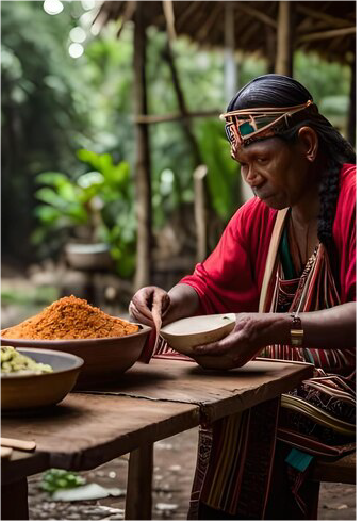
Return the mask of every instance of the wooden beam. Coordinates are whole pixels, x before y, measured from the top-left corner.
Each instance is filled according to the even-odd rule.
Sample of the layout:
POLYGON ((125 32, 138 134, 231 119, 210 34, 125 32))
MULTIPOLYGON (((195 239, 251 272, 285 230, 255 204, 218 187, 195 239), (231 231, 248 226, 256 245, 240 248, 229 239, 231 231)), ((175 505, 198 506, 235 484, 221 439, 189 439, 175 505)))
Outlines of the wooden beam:
POLYGON ((176 31, 178 32, 182 31, 185 27, 187 20, 193 19, 198 9, 199 12, 202 7, 198 1, 193 1, 189 3, 188 7, 184 10, 177 16, 176 17, 176 31))
MULTIPOLYGON (((196 36, 197 41, 200 42, 204 41, 205 39, 217 22, 219 15, 222 11, 222 7, 219 2, 218 2, 214 8, 213 7, 212 11, 209 16, 205 21, 205 22, 197 33, 196 36)), ((224 2, 227 3, 229 2, 224 2)))
POLYGON ((351 25, 351 21, 328 14, 322 11, 317 11, 314 9, 304 6, 305 2, 299 2, 296 7, 297 12, 318 19, 325 21, 334 25, 340 28, 346 27, 351 25))
MULTIPOLYGON (((136 129, 136 157, 135 182, 137 205, 136 209, 137 215, 137 236, 136 269, 134 284, 134 289, 136 290, 149 285, 150 281, 151 269, 151 191, 150 158, 148 127, 137 122, 136 129)), ((138 2, 134 17, 135 21, 134 28, 134 66, 135 112, 137 115, 142 114, 147 114, 147 93, 146 70, 146 29, 143 10, 145 6, 145 2, 138 2)))
POLYGON ((351 76, 350 89, 349 112, 347 133, 348 142, 349 141, 353 147, 356 147, 356 56, 354 53, 354 59, 351 65, 351 76))
POLYGON ((207 111, 187 112, 185 114, 179 113, 173 113, 158 115, 146 114, 142 114, 134 116, 134 122, 137 124, 154 124, 178 121, 185 119, 200 117, 218 117, 222 111, 220 111, 217 109, 207 111))
POLYGON ((297 43, 301 43, 308 42, 312 40, 323 39, 327 39, 350 34, 356 34, 356 27, 346 27, 348 28, 343 28, 324 31, 314 32, 301 35, 297 38, 297 43))
POLYGON ((247 6, 245 2, 237 2, 235 8, 240 11, 252 16, 258 19, 264 23, 265 24, 273 28, 273 29, 277 29, 278 25, 276 21, 272 18, 266 14, 261 11, 251 7, 247 6))
POLYGON ((279 4, 278 26, 277 45, 276 73, 292 77, 293 73, 293 30, 292 11, 294 2, 288 1, 280 1, 279 4))

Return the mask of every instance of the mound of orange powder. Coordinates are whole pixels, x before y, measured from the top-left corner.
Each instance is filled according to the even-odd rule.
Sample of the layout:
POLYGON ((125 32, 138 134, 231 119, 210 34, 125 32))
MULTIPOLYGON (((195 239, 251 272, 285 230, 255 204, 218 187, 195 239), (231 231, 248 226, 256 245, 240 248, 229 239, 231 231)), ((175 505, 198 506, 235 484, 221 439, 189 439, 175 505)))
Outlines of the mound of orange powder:
POLYGON ((15 326, 2 330, 1 334, 2 338, 17 339, 46 340, 58 340, 83 339, 127 336, 138 331, 138 326, 129 322, 114 317, 105 313, 98 308, 88 305, 87 301, 71 295, 60 299, 54 302, 38 314, 15 326))

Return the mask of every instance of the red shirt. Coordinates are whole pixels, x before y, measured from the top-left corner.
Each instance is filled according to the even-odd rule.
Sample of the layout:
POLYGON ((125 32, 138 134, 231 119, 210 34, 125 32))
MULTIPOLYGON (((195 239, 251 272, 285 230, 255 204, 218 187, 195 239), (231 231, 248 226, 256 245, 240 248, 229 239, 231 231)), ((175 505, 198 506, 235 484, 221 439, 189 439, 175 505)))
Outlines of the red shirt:
MULTIPOLYGON (((180 281, 194 288, 199 296, 203 313, 248 312, 258 312, 260 295, 269 245, 278 210, 268 208, 259 198, 254 197, 241 207, 232 217, 214 251, 204 262, 197 264, 193 275, 187 276, 180 281)), ((344 164, 340 174, 340 189, 333 226, 333 238, 339 258, 341 293, 341 304, 356 300, 356 165, 344 164)))

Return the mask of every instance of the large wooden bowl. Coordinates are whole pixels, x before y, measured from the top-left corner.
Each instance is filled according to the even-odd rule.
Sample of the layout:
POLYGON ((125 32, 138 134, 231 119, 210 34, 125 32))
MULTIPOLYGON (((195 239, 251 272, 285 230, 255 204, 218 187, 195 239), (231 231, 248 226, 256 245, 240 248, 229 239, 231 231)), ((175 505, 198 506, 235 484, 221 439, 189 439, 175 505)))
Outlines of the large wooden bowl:
POLYGON ((76 385, 75 389, 88 389, 98 384, 103 384, 115 381, 137 361, 141 354, 151 328, 149 326, 138 324, 139 328, 138 332, 127 336, 119 337, 111 337, 96 339, 54 340, 14 340, 7 338, 0 338, 2 345, 10 345, 16 347, 32 347, 40 349, 52 349, 72 354, 80 357, 84 360, 84 364, 76 385))
POLYGON ((83 360, 77 356, 48 349, 18 348, 19 353, 29 357, 38 362, 50 364, 53 370, 53 373, 35 374, 1 374, 1 408, 3 412, 16 411, 31 410, 54 405, 58 403, 71 391, 75 384, 83 364, 83 360))
POLYGON ((182 319, 163 327, 160 332, 163 339, 167 341, 168 345, 180 353, 195 359, 198 364, 205 369, 222 370, 232 369, 236 367, 232 359, 224 356, 196 355, 192 347, 218 341, 224 338, 233 330, 235 323, 235 313, 227 313, 225 314, 218 314, 195 316, 182 319))

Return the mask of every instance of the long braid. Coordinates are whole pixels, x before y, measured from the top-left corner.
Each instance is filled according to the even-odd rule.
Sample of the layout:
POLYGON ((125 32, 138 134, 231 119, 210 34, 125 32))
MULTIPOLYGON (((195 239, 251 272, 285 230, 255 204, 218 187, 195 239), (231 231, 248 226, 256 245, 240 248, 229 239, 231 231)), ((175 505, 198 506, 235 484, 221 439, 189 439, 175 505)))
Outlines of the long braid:
POLYGON ((298 125, 276 135, 286 142, 292 142, 296 141, 299 128, 306 125, 311 127, 317 132, 319 143, 319 148, 327 159, 326 164, 326 169, 321 178, 319 184, 319 208, 317 234, 319 241, 323 243, 332 256, 333 250, 332 230, 334 219, 337 199, 339 194, 340 171, 344 162, 356 164, 356 154, 353 148, 343 137, 328 121, 325 117, 319 114, 318 117, 311 120, 307 119, 298 125))

